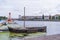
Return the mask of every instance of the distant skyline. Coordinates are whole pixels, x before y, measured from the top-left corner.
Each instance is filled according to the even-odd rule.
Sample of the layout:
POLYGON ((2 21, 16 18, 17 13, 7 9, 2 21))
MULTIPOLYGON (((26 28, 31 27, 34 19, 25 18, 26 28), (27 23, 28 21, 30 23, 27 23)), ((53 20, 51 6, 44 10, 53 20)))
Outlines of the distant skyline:
POLYGON ((26 11, 25 9, 26 13, 26 17, 27 15, 30 16, 39 16, 44 14, 45 15, 49 15, 60 14, 60 0, 0 0, 0 16, 8 16, 8 13, 11 12, 12 16, 12 18, 18 18, 18 15, 22 15, 23 17, 24 13, 24 7, 26 7, 26 11))

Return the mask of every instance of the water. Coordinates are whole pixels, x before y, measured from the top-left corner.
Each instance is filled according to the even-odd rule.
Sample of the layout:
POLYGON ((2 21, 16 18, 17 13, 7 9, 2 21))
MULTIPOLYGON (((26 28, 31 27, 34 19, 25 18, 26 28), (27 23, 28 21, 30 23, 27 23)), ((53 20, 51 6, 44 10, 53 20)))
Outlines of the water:
MULTIPOLYGON (((11 37, 12 33, 8 32, 0 32, 0 40, 21 40, 23 38, 19 37, 18 39, 18 36, 12 36, 11 37)), ((17 35, 15 34, 13 32, 13 35, 17 35)))
POLYGON ((9 32, 0 32, 0 40, 9 40, 10 39, 9 36, 9 32))
POLYGON ((44 33, 38 33, 40 32, 36 33, 28 34, 31 36, 18 36, 22 34, 21 33, 17 33, 5 32, 0 32, 0 40, 24 40, 24 38, 31 38, 40 36, 44 36, 46 34, 44 33), (35 36, 35 34, 36 34, 36 35, 35 36))
MULTIPOLYGON (((40 27, 47 26, 46 32, 47 31, 46 35, 49 35, 60 34, 60 21, 26 21, 25 24, 26 27, 40 27)), ((22 28, 24 24, 24 22, 23 21, 15 21, 21 25, 22 28)))
MULTIPOLYGON (((25 26, 28 27, 38 27, 47 26, 46 32, 47 31, 46 35, 49 35, 60 34, 60 22, 50 21, 26 21, 26 22, 25 26)), ((9 32, 0 32, 0 40, 21 40, 21 38, 19 37, 10 37, 12 34, 9 32)), ((14 21, 16 22, 22 27, 24 27, 24 22, 22 21, 14 21)), ((13 32, 13 34, 14 34, 14 33, 13 32)), ((16 36, 16 35, 15 34, 15 36, 16 36)))

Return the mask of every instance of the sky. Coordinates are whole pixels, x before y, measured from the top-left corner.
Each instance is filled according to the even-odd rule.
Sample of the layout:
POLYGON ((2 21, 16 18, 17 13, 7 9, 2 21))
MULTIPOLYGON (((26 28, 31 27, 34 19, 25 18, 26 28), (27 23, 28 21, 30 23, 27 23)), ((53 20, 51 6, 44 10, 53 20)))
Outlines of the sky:
POLYGON ((44 14, 45 15, 51 15, 60 14, 60 0, 0 0, 0 16, 7 16, 8 18, 8 13, 11 12, 12 18, 18 18, 18 14, 19 15, 23 16, 24 14, 24 6, 25 8, 25 15, 28 16, 39 16, 44 14))

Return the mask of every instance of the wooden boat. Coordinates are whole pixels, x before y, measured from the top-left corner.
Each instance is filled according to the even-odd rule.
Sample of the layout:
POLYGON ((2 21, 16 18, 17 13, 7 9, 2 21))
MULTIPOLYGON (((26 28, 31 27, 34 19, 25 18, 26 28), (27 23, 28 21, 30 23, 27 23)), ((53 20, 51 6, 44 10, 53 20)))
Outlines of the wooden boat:
POLYGON ((17 29, 9 27, 8 28, 10 32, 21 33, 26 33, 27 31, 27 29, 17 29))
POLYGON ((33 29, 34 30, 30 29, 16 29, 9 27, 8 28, 10 32, 21 33, 30 33, 37 32, 37 31, 33 29))
POLYGON ((46 27, 31 27, 29 28, 27 27, 23 29, 14 28, 8 27, 8 28, 10 32, 21 33, 30 33, 41 32, 46 32, 46 27))

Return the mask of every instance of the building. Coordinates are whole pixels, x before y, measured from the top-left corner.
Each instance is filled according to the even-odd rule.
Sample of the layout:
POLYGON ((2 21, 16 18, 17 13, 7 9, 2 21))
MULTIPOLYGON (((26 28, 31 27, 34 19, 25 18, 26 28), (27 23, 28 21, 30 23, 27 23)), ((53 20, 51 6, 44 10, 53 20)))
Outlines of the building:
POLYGON ((49 20, 49 16, 44 16, 44 20, 49 20))
POLYGON ((47 20, 51 19, 52 16, 43 16, 45 17, 41 16, 24 16, 26 17, 22 16, 19 15, 19 19, 21 19, 25 20, 23 19, 28 20, 47 20))
POLYGON ((22 19, 22 16, 20 15, 19 14, 18 19, 22 19))
POLYGON ((42 19, 42 16, 24 16, 26 17, 22 16, 22 19, 31 20, 35 20, 38 19, 36 20, 40 19, 38 20, 42 19))
POLYGON ((55 20, 59 20, 59 18, 60 14, 56 14, 55 16, 54 14, 55 20))

